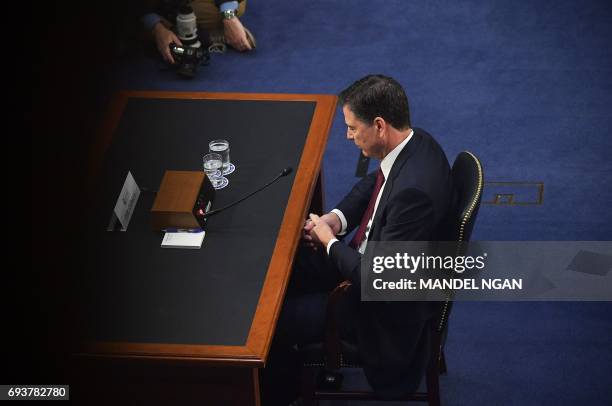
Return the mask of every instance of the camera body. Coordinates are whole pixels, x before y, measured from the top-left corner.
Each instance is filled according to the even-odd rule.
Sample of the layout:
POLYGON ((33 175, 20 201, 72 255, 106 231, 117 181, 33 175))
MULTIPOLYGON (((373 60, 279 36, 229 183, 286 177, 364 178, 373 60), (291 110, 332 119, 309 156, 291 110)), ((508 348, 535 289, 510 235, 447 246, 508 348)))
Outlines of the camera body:
POLYGON ((179 75, 189 78, 193 78, 195 76, 198 66, 209 61, 209 56, 208 50, 203 49, 202 44, 199 39, 197 27, 197 20, 190 3, 191 0, 182 0, 176 16, 176 32, 182 44, 182 47, 172 43, 169 46, 171 53, 176 63, 174 67, 179 75))
POLYGON ((169 45, 172 55, 176 61, 177 73, 183 76, 191 78, 195 76, 198 66, 204 62, 208 61, 207 51, 203 50, 202 47, 179 46, 173 43, 169 45))

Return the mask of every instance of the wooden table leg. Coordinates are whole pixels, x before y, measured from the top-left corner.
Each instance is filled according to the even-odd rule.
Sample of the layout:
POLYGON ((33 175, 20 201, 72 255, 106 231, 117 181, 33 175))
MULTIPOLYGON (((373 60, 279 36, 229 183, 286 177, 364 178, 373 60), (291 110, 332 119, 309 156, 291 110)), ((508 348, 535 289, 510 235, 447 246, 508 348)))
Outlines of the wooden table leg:
POLYGON ((261 404, 259 377, 259 373, 258 369, 245 369, 244 374, 237 375, 238 380, 236 384, 235 392, 233 397, 228 397, 225 399, 223 404, 241 405, 250 406, 260 406, 261 404))

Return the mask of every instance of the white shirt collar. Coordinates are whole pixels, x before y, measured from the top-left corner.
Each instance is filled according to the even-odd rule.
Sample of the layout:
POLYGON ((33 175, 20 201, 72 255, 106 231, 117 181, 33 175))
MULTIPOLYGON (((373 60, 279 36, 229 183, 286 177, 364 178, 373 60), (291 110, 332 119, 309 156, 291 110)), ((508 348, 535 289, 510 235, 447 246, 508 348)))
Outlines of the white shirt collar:
POLYGON ((411 129, 409 135, 398 145, 390 152, 384 157, 380 164, 380 167, 383 173, 385 180, 388 179, 389 174, 394 163, 396 159, 404 147, 405 147, 412 137, 415 132, 411 129))

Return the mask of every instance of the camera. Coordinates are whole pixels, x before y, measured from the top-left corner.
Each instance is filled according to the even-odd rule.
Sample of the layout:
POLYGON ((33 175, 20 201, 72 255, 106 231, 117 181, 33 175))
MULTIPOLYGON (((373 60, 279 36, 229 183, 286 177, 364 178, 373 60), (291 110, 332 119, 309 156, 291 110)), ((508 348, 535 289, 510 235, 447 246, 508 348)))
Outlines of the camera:
POLYGON ((176 17, 177 34, 184 46, 178 46, 172 42, 170 45, 170 50, 175 61, 178 74, 185 77, 194 78, 198 65, 208 62, 209 58, 208 50, 204 50, 198 36, 196 17, 190 4, 190 0, 183 0, 176 17))
POLYGON ((191 78, 195 76, 198 66, 208 61, 209 57, 207 50, 204 50, 200 47, 182 47, 175 44, 171 43, 169 47, 172 54, 176 62, 177 69, 177 73, 183 76, 191 78))

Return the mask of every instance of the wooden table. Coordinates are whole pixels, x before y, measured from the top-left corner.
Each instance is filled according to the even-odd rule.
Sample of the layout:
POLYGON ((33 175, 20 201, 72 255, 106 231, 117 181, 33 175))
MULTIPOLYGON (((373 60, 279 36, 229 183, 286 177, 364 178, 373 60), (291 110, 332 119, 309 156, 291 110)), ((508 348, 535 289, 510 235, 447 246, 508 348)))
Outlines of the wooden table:
MULTIPOLYGON (((336 97, 331 95, 156 92, 155 92, 121 92, 114 98, 108 116, 94 147, 91 162, 91 178, 100 180, 104 177, 105 165, 110 169, 121 164, 106 161, 117 131, 133 134, 133 129, 148 125, 145 118, 135 127, 122 122, 131 104, 144 109, 149 102, 198 108, 208 105, 218 108, 229 108, 239 115, 234 119, 250 121, 246 129, 265 138, 267 126, 275 126, 273 112, 278 111, 288 128, 292 126, 292 111, 313 110, 303 146, 279 227, 276 233, 267 270, 261 269, 263 280, 243 343, 238 333, 225 344, 222 329, 233 329, 223 321, 221 327, 214 325, 197 326, 199 312, 203 319, 215 320, 215 303, 205 301, 207 309, 184 315, 190 304, 181 302, 196 297, 187 293, 183 296, 172 282, 168 283, 173 299, 159 298, 180 307, 172 317, 164 318, 164 308, 154 309, 157 302, 148 298, 162 282, 156 279, 168 277, 166 272, 155 270, 155 264, 146 264, 148 272, 128 276, 135 266, 126 253, 118 253, 131 265, 117 273, 122 279, 118 282, 120 293, 108 303, 123 303, 122 312, 108 310, 122 327, 96 320, 91 323, 94 330, 75 352, 73 372, 77 384, 73 389, 74 399, 85 398, 103 403, 120 398, 138 403, 165 400, 172 403, 260 405, 258 369, 264 368, 283 300, 304 219, 309 211, 321 213, 323 208, 323 192, 321 163, 336 105, 336 97), (125 287, 140 277, 143 297, 127 302, 125 297, 138 295, 139 290, 125 287), (175 325, 176 313, 190 322, 175 325), (248 110, 262 106, 262 111, 251 117, 248 110), (180 330, 184 327, 186 339, 168 330, 180 330), (148 320, 144 330, 137 330, 142 319, 148 320), (117 330, 107 334, 108 325, 117 330), (125 308, 132 302, 136 308, 125 308), (149 304, 140 308, 142 300, 149 304), (200 339, 212 335, 215 339, 200 339)), ((240 196, 254 189, 247 177, 241 185, 238 180, 233 193, 240 196)), ((123 234, 99 233, 113 247, 119 247, 123 234)), ((222 229, 207 230, 205 245, 224 235, 222 229)), ((104 271, 93 271, 85 280, 95 280, 94 286, 99 286, 104 271)), ((169 134, 168 151, 182 141, 179 135, 169 134)), ((155 164, 157 155, 143 158, 134 152, 129 158, 135 162, 146 158, 155 164)), ((169 254, 165 251, 148 248, 153 255, 184 255, 176 250, 169 254)), ((234 162, 237 141, 231 141, 231 157, 234 162)), ((206 261, 206 250, 201 251, 197 264, 206 261)), ((138 142, 147 143, 147 135, 138 135, 138 142)), ((138 241, 149 238, 146 231, 142 231, 138 241)), ((113 152, 113 160, 120 161, 120 152, 113 152)), ((95 254, 104 244, 90 248, 95 254)), ((222 296, 229 297, 237 292, 227 291, 222 296)), ((219 311, 224 313, 226 304, 219 304, 219 311)), ((197 122, 200 113, 190 115, 197 122)), ((140 235, 128 228, 127 234, 140 235)), ((285 199, 279 191, 279 203, 285 199)), ((183 287, 189 292, 189 280, 183 287)), ((150 118, 153 123, 156 113, 152 112, 150 118)), ((216 279, 206 281, 209 287, 216 279)), ((233 316, 229 311, 223 319, 233 316)), ((130 117, 142 117, 135 112, 130 117)), ((138 173, 133 173, 138 183, 138 173)), ((169 167, 165 169, 189 169, 169 167)))

